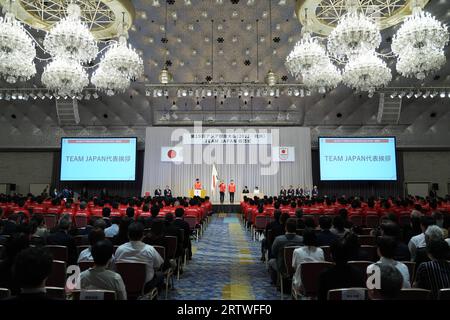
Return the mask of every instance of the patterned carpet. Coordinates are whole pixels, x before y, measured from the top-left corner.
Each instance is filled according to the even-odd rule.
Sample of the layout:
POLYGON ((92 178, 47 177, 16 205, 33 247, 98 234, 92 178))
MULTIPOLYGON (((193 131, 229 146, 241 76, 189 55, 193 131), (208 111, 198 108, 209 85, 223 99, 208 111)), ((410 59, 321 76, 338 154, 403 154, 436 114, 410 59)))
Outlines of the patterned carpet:
POLYGON ((271 284, 265 264, 260 261, 260 242, 252 242, 249 232, 245 230, 237 215, 233 214, 215 214, 199 242, 193 242, 193 258, 187 266, 179 281, 175 280, 175 289, 170 292, 169 299, 190 300, 258 300, 279 299, 279 294, 271 284))

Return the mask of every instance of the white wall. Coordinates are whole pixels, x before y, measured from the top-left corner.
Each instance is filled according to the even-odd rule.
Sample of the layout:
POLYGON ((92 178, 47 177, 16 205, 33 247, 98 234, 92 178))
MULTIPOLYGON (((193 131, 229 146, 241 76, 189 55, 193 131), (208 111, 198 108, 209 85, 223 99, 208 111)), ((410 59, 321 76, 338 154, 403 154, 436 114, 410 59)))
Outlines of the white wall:
POLYGON ((0 152, 0 183, 16 183, 16 192, 24 194, 29 193, 29 185, 32 183, 51 183, 52 177, 53 156, 53 152, 0 152))
POLYGON ((439 185, 438 195, 443 196, 449 193, 448 186, 450 182, 450 151, 434 152, 421 151, 404 152, 403 155, 405 182, 423 182, 438 183, 439 185))

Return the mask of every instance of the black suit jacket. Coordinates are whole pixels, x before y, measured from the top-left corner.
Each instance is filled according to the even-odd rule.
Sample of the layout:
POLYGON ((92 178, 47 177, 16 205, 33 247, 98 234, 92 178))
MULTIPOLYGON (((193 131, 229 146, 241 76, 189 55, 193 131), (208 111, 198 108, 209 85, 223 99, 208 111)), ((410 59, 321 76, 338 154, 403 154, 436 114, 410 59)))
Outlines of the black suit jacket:
POLYGON ((154 193, 155 196, 161 196, 162 192, 161 189, 156 189, 154 193))
POLYGON ((171 189, 165 189, 164 192, 164 196, 167 197, 172 197, 172 193, 171 189))
POLYGON ((189 248, 190 246, 190 228, 188 223, 182 219, 175 219, 173 223, 173 225, 179 229, 183 230, 184 234, 184 248, 189 248))
POLYGON ((329 230, 321 230, 317 235, 317 240, 318 246, 329 246, 340 237, 333 233, 329 230))

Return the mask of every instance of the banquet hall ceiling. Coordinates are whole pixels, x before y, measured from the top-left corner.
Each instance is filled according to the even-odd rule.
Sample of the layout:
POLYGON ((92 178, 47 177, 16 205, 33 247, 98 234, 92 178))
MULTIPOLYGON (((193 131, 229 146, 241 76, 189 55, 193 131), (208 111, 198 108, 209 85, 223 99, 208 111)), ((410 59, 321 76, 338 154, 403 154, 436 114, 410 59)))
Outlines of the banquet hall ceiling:
MULTIPOLYGON (((60 136, 122 136, 138 136, 141 144, 145 135, 145 127, 153 125, 185 125, 192 120, 203 120, 205 125, 295 125, 311 127, 314 144, 318 135, 396 135, 399 147, 450 147, 450 98, 440 98, 439 94, 433 98, 402 98, 400 117, 397 124, 383 124, 377 122, 379 95, 370 98, 365 94, 356 93, 341 85, 325 95, 314 93, 310 96, 287 96, 247 99, 229 98, 225 100, 211 98, 199 99, 200 108, 196 109, 196 98, 179 98, 173 93, 169 98, 146 96, 146 85, 157 84, 159 72, 167 60, 174 79, 173 83, 204 83, 209 75, 214 82, 241 83, 263 83, 265 75, 270 68, 280 77, 279 83, 284 85, 300 83, 289 75, 284 65, 285 58, 300 36, 301 27, 294 12, 295 0, 272 0, 272 42, 270 38, 269 7, 267 0, 189 0, 168 0, 168 22, 165 31, 165 0, 158 0, 160 6, 153 6, 154 0, 133 0, 136 11, 135 22, 129 32, 129 41, 142 54, 146 75, 136 81, 126 93, 110 97, 102 95, 96 99, 78 101, 80 121, 78 125, 59 125, 54 99, 0 101, 0 148, 25 147, 58 147, 60 136), (177 106, 176 119, 170 109, 174 100, 177 106), (161 120, 167 114, 172 115, 171 122, 161 120), (161 42, 167 32, 168 43, 161 42), (271 106, 267 107, 269 99, 271 106)), ((393 79, 388 87, 408 87, 412 88, 429 87, 450 88, 450 55, 448 46, 446 50, 447 63, 438 73, 428 77, 421 84, 418 80, 406 79, 395 73, 395 60, 388 60, 388 64, 393 70, 393 79)), ((425 9, 447 24, 450 20, 450 2, 443 0, 430 0, 425 9)), ((26 83, 12 86, 2 82, 0 86, 4 89, 43 87, 38 76, 26 83)), ((391 38, 398 26, 384 30, 381 52, 389 50, 391 38)), ((398 89, 386 88, 386 96, 398 89)), ((43 64, 37 64, 38 74, 42 72, 43 64)))

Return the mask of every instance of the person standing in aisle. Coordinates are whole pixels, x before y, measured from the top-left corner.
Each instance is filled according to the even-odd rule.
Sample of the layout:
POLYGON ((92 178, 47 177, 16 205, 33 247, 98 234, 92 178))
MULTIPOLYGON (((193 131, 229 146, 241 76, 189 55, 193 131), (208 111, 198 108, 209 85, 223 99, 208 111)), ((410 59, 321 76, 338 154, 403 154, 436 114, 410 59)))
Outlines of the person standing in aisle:
POLYGON ((234 197, 236 190, 236 186, 233 179, 232 181, 231 179, 229 186, 228 185, 228 189, 230 196, 230 203, 233 204, 234 202, 234 197))
POLYGON ((221 179, 220 185, 219 183, 220 199, 220 203, 223 204, 224 202, 226 189, 226 185, 221 179))

